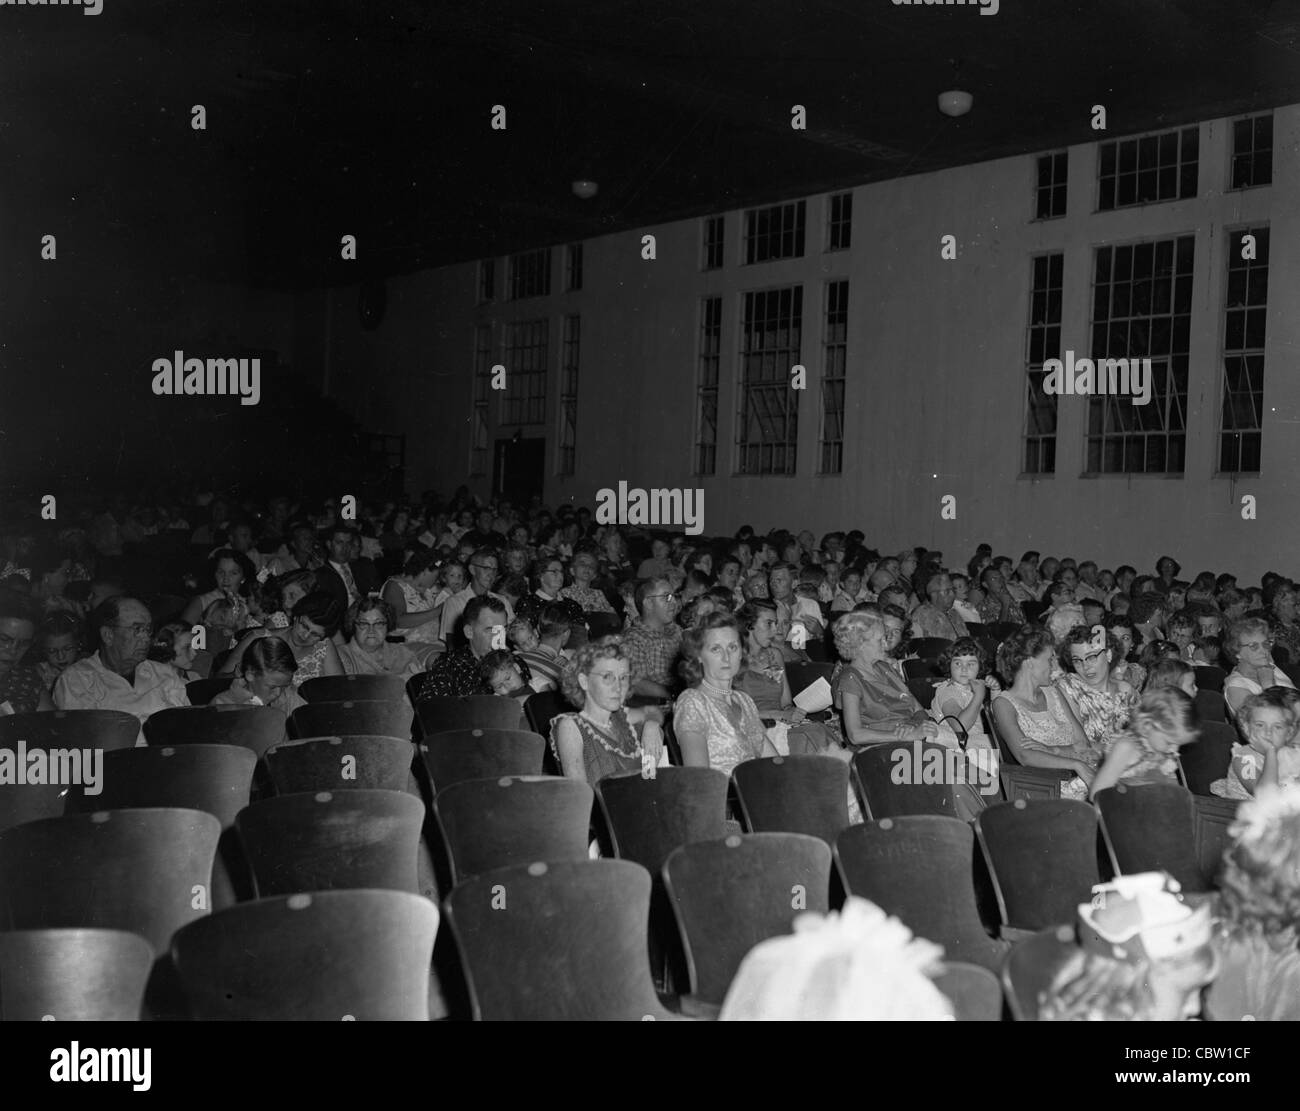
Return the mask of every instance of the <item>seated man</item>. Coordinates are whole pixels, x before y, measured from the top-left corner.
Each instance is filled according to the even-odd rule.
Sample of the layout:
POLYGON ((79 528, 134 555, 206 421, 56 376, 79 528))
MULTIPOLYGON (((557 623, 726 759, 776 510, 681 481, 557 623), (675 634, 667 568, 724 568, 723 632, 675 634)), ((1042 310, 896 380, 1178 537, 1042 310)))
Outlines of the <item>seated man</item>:
MULTIPOLYGON (((497 647, 505 647, 507 615, 504 603, 493 595, 487 594, 470 599, 463 609, 461 629, 468 643, 444 654, 424 676, 416 689, 415 701, 432 697, 460 697, 474 695, 491 695, 493 691, 480 666, 480 661, 497 647)), ((531 673, 526 663, 515 655, 524 684, 531 682, 531 673)))
POLYGON ((679 684, 675 669, 681 645, 682 629, 673 621, 678 609, 677 597, 666 579, 643 580, 637 587, 635 601, 641 617, 633 621, 623 636, 623 647, 629 659, 632 695, 649 700, 664 700, 672 698, 679 684))
POLYGON ((92 638, 99 643, 99 650, 65 669, 54 685, 53 700, 58 709, 106 709, 123 711, 137 716, 141 722, 160 709, 190 705, 184 682, 172 666, 147 660, 153 630, 150 612, 141 601, 128 596, 117 596, 104 601, 91 614, 89 621, 92 638))

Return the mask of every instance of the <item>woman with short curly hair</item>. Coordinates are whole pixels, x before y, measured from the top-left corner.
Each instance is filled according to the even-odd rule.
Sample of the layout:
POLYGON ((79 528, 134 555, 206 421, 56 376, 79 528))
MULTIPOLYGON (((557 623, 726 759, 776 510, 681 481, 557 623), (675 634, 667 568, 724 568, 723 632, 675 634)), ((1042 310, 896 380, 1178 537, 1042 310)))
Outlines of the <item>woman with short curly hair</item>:
POLYGON ((664 752, 662 729, 655 710, 624 707, 630 691, 630 662, 619 637, 610 636, 582 646, 561 676, 563 694, 579 712, 560 714, 551 721, 550 742, 564 776, 593 784, 610 775, 641 773, 646 756, 657 766, 664 752))

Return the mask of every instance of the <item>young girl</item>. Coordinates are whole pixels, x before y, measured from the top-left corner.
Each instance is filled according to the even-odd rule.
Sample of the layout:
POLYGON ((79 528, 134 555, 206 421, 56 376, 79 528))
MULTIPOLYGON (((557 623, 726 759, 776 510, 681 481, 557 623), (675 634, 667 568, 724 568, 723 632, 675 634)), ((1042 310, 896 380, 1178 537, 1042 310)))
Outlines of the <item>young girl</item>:
POLYGON ((1195 670, 1193 666, 1180 660, 1165 658, 1156 663, 1148 676, 1146 690, 1150 691, 1162 687, 1176 688, 1181 690, 1194 700, 1199 691, 1195 676, 1195 670))
POLYGON ((237 676, 229 689, 211 698, 210 705, 248 705, 273 707, 288 717, 294 710, 305 703, 294 687, 294 674, 298 665, 292 650, 286 641, 274 636, 266 636, 252 642, 240 658, 237 676))
POLYGON ((1109 740, 1109 750, 1092 784, 1091 793, 1094 797, 1099 791, 1122 781, 1128 785, 1177 783, 1177 749, 1198 739, 1193 700, 1183 691, 1173 687, 1162 686, 1148 690, 1142 697, 1133 713, 1128 729, 1109 740))
POLYGON ((493 695, 518 698, 521 702, 535 692, 524 680, 522 673, 511 652, 505 649, 490 651, 479 662, 479 667, 484 680, 489 686, 493 695))
POLYGON ((956 640, 940 657, 939 667, 950 676, 937 685, 929 708, 931 715, 938 723, 950 718, 959 721, 967 736, 966 749, 990 749, 994 747, 984 729, 981 712, 989 688, 998 689, 997 681, 989 675, 989 661, 983 648, 973 638, 965 637, 956 640))
POLYGON ((1288 699, 1276 688, 1269 688, 1259 694, 1249 696, 1242 705, 1238 720, 1248 744, 1234 746, 1228 776, 1213 783, 1210 788, 1214 794, 1230 799, 1245 800, 1253 797, 1261 786, 1288 786, 1300 781, 1300 749, 1293 747, 1296 731, 1296 720, 1288 706, 1288 699))
POLYGON ((201 677, 195 669, 195 653, 192 627, 177 623, 169 623, 164 625, 154 633, 148 656, 150 660, 171 665, 184 683, 201 677))

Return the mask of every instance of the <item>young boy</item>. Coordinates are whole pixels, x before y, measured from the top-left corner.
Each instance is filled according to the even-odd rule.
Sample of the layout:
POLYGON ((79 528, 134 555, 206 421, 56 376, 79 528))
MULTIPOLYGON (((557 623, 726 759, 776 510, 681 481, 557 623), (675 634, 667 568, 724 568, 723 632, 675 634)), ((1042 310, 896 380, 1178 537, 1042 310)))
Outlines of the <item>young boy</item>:
POLYGON ((831 612, 850 612, 856 604, 862 585, 862 574, 855 570, 849 570, 842 575, 839 586, 831 603, 831 612))

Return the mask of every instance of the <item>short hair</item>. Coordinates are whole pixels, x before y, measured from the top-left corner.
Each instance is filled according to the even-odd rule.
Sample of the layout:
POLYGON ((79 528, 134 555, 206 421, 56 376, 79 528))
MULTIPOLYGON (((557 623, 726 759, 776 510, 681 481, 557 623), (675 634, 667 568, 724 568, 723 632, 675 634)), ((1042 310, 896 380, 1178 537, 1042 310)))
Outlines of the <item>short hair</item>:
MULTIPOLYGON (((506 649, 498 649, 490 651, 477 661, 480 673, 485 683, 489 683, 494 675, 503 668, 510 666, 519 667, 513 653, 506 649)), ((522 670, 520 674, 522 679, 522 670)))
POLYGON ((643 615, 646 600, 659 586, 667 586, 671 589, 671 585, 665 578, 655 578, 643 579, 638 583, 634 597, 634 602, 638 613, 643 615))
POLYGON ((1105 615, 1105 607, 1102 602, 1094 598, 1084 598, 1079 601, 1080 608, 1086 613, 1090 608, 1096 610, 1100 615, 1097 620, 1089 623, 1090 624, 1102 623, 1105 615))
POLYGON ((301 617, 323 627, 326 637, 333 636, 343 615, 343 608, 332 593, 317 590, 306 595, 295 604, 291 616, 295 620, 301 617))
POLYGON ((371 594, 365 597, 359 598, 348 607, 344 619, 343 628, 346 635, 350 637, 354 634, 356 623, 361 614, 372 611, 380 612, 389 630, 393 630, 396 626, 396 617, 392 606, 388 603, 378 594, 371 594))
POLYGON ((1157 639, 1146 644, 1140 651, 1138 661, 1143 668, 1148 670, 1156 664, 1159 660, 1167 658, 1181 658, 1181 650, 1173 642, 1157 639))
MULTIPOLYGON (((1074 646, 1090 644, 1094 634, 1090 625, 1075 625, 1065 634, 1058 647, 1058 659, 1064 671, 1069 674, 1076 674, 1074 660, 1071 650, 1074 646)), ((1123 657, 1118 644, 1111 636, 1106 635, 1106 648, 1111 651, 1113 660, 1123 657)))
POLYGON ((589 675, 596 663, 607 659, 628 661, 630 666, 630 658, 624 649, 622 637, 608 636, 595 641, 586 643, 575 652, 572 663, 562 669, 561 676, 561 689, 567 701, 578 709, 584 708, 586 696, 578 681, 579 675, 589 675))
POLYGON ((332 540, 337 535, 341 533, 347 534, 350 540, 354 538, 359 538, 360 534, 358 529, 354 525, 340 521, 332 525, 326 532, 325 537, 328 540, 332 540))
POLYGON ((1262 617, 1243 617, 1232 624, 1227 638, 1223 646, 1224 653, 1235 663, 1238 658, 1238 647, 1241 637, 1256 634, 1268 637, 1272 635, 1269 623, 1262 617))
POLYGON ((1048 588, 1047 593, 1050 598, 1054 599, 1059 597, 1067 591, 1073 591, 1073 587, 1058 578, 1052 581, 1048 588))
POLYGON ((1242 703, 1237 716, 1242 723, 1248 723, 1256 710, 1276 709, 1294 718, 1294 714, 1287 700, 1279 693, 1280 688, 1272 687, 1255 694, 1248 696, 1242 703))
POLYGON ((1117 580, 1121 577, 1126 574, 1137 576, 1136 568, 1130 565, 1124 564, 1118 567, 1114 573, 1117 580))
POLYGON ((1085 568, 1089 568, 1094 571, 1098 570, 1098 566, 1096 562, 1092 560, 1085 560, 1077 565, 1077 571, 1081 573, 1085 568))
POLYGON ((1271 610, 1278 595, 1288 591, 1295 593, 1294 583, 1278 575, 1261 590, 1264 607, 1271 610))
POLYGON ((497 563, 498 571, 500 568, 500 557, 496 548, 488 546, 480 546, 473 551, 468 562, 472 563, 483 558, 490 558, 497 563))
POLYGON ((89 616, 88 621, 89 627, 97 640, 101 639, 101 630, 114 625, 118 623, 123 607, 127 604, 132 602, 143 605, 138 599, 128 595, 115 595, 106 599, 96 606, 89 616))
POLYGON ((925 593, 928 598, 933 591, 937 589, 935 584, 941 579, 949 576, 947 572, 940 570, 935 570, 928 573, 925 584, 925 593))
POLYGON ((1022 555, 1020 559, 1020 563, 1024 563, 1033 560, 1037 560, 1041 557, 1039 551, 1029 550, 1022 555))
POLYGON ((1054 647, 1054 641, 1050 632, 1040 625, 1026 624, 1003 640, 997 650, 997 668, 1004 684, 1009 686, 1014 683, 1022 665, 1027 661, 1054 647))
POLYGON ((486 594, 472 598, 467 603, 457 624, 461 628, 475 623, 481 614, 485 611, 500 613, 504 616, 507 611, 504 601, 490 594, 486 594))
POLYGON ((960 637, 955 640, 946 648, 942 652, 938 661, 939 670, 946 675, 950 673, 952 659, 964 656, 973 656, 977 658, 978 664, 978 677, 983 678, 988 672, 990 662, 986 651, 976 639, 971 637, 960 637))
POLYGON ((1109 632, 1119 628, 1127 629, 1131 635, 1135 635, 1135 626, 1129 615, 1125 614, 1111 613, 1102 622, 1104 626, 1109 632))
POLYGON ((541 607, 536 616, 536 623, 539 636, 544 639, 559 636, 572 630, 572 624, 567 611, 564 606, 554 603, 547 603, 541 607))
POLYGON ((156 629, 152 638, 147 658, 153 662, 172 663, 176 658, 176 649, 175 642, 178 635, 190 632, 191 626, 178 622, 169 622, 156 629))
POLYGON ((1177 630, 1188 632, 1194 632, 1198 626, 1195 618, 1180 610, 1170 615, 1167 624, 1167 632, 1171 635, 1177 630))
POLYGON ((257 573, 252 563, 246 555, 229 548, 223 548, 213 553, 208 562, 209 578, 214 579, 219 564, 224 560, 232 561, 240 568, 243 578, 239 588, 239 593, 247 598, 255 584, 257 573))
POLYGON ((267 636, 256 639, 248 646, 240 660, 239 669, 241 675, 250 672, 259 675, 275 672, 285 673, 292 675, 296 672, 298 664, 289 645, 284 639, 274 636, 267 636))
MULTIPOLYGON (((79 647, 84 639, 83 621, 74 614, 67 611, 56 611, 45 618, 37 632, 37 639, 42 648, 51 637, 73 635, 79 647)), ((4 616, 4 609, 0 605, 0 616, 4 616)))
POLYGON ((745 636, 750 634, 762 614, 769 611, 774 617, 777 612, 777 604, 769 599, 756 598, 748 601, 736 611, 735 615, 745 636))
POLYGON ((1163 687, 1181 688, 1182 681, 1189 674, 1194 675, 1194 667, 1180 658, 1165 657, 1155 662, 1148 673, 1144 691, 1150 691, 1163 687))
POLYGON ((405 561, 402 567, 402 573, 411 576, 416 576, 433 567, 437 564, 440 554, 438 549, 419 544, 407 554, 405 561))
POLYGON ((738 620, 733 614, 716 612, 706 616, 700 623, 692 626, 684 631, 681 643, 682 659, 678 669, 689 686, 695 686, 703 679, 703 667, 700 659, 707 634, 713 631, 730 629, 735 631, 741 650, 740 666, 742 671, 745 663, 745 637, 738 620))
POLYGON ((520 598, 528 593, 528 580, 521 574, 509 574, 494 588, 503 595, 516 598, 520 598))
POLYGON ((1164 610, 1167 604, 1163 596, 1155 593, 1144 593, 1133 597, 1130 605, 1129 614, 1135 624, 1145 624, 1150 622, 1156 614, 1164 610))
POLYGON ((832 627, 834 635, 843 640, 852 652, 856 652, 866 637, 875 629, 884 630, 883 612, 855 609, 837 619, 832 627))

